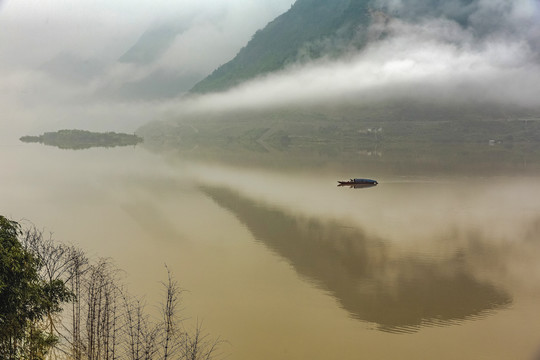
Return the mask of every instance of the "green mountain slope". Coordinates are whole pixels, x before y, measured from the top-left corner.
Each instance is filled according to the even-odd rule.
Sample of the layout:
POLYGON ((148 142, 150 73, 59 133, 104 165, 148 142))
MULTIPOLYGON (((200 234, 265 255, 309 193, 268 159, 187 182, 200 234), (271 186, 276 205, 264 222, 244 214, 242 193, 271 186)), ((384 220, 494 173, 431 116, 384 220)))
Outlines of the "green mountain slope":
POLYGON ((268 24, 264 29, 257 31, 245 47, 241 49, 234 59, 218 68, 209 76, 194 86, 190 92, 203 93, 224 90, 256 76, 282 69, 285 65, 301 60, 302 56, 312 59, 325 55, 331 55, 343 51, 342 43, 359 47, 364 46, 366 31, 358 31, 367 28, 370 21, 369 4, 371 0, 298 0, 289 10, 268 24), (365 35, 357 37, 358 33, 365 35))
POLYGON ((369 28, 373 23, 382 24, 393 18, 407 22, 416 23, 426 19, 450 20, 465 29, 470 29, 472 34, 477 37, 491 36, 502 28, 502 35, 513 29, 507 22, 508 4, 498 7, 481 5, 483 0, 297 0, 289 10, 269 23, 265 28, 256 32, 244 48, 229 62, 221 66, 191 89, 191 93, 205 93, 225 90, 252 78, 285 68, 289 64, 307 61, 323 57, 336 57, 353 49, 362 49, 368 42, 388 36, 383 27, 372 33, 369 28))

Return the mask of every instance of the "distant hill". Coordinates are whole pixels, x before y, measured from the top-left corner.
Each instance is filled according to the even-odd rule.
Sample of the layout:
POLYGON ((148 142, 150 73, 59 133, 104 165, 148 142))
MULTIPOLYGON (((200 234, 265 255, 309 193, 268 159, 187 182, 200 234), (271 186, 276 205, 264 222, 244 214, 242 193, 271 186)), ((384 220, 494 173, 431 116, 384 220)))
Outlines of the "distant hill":
POLYGON ((385 36, 384 31, 377 33, 369 32, 369 26, 376 21, 384 21, 394 17, 409 21, 415 21, 423 17, 440 17, 450 19, 465 27, 470 25, 472 16, 477 9, 478 0, 402 0, 399 7, 391 6, 392 1, 370 0, 297 0, 289 10, 272 21, 263 29, 256 32, 248 43, 232 60, 216 69, 213 73, 194 86, 190 92, 199 93, 222 91, 239 84, 251 78, 282 69, 289 64, 316 59, 324 56, 335 57, 353 49, 362 49, 368 42, 385 36))
POLYGON ((119 58, 119 62, 124 63, 148 64, 159 58, 172 44, 177 36, 185 30, 182 24, 174 23, 166 23, 153 26, 143 33, 136 43, 131 47, 119 58))
POLYGON ((430 173, 451 174, 479 174, 540 173, 540 112, 528 114, 517 109, 511 112, 518 116, 507 118, 507 108, 490 106, 458 106, 427 103, 391 103, 385 102, 362 107, 342 105, 328 109, 321 106, 295 107, 276 109, 224 112, 185 115, 175 119, 149 122, 135 132, 144 139, 143 146, 151 151, 199 161, 213 159, 236 166, 279 167, 296 170, 315 166, 335 168, 337 172, 361 165, 366 171, 375 173, 414 174, 429 169, 430 173))
POLYGON ((103 73, 108 65, 105 61, 100 60, 93 58, 88 59, 69 53, 60 53, 40 66, 39 70, 43 71, 50 75, 65 81, 72 82, 88 82, 103 73))
POLYGON ((209 76, 194 86, 191 91, 200 93, 224 90, 256 76, 281 69, 288 64, 300 61, 304 58, 313 59, 333 52, 338 53, 343 50, 343 44, 361 47, 366 43, 366 29, 370 22, 369 0, 298 0, 289 10, 272 21, 263 29, 256 32, 246 46, 240 50, 234 59, 218 68, 209 76))
POLYGON ((76 150, 83 149, 87 149, 95 147, 105 147, 107 148, 119 146, 134 146, 143 141, 143 139, 135 135, 131 134, 118 133, 114 132, 100 133, 74 129, 69 131, 68 129, 55 132, 47 132, 38 136, 24 136, 19 139, 23 142, 30 143, 34 142, 57 147, 63 149, 71 149, 76 150))

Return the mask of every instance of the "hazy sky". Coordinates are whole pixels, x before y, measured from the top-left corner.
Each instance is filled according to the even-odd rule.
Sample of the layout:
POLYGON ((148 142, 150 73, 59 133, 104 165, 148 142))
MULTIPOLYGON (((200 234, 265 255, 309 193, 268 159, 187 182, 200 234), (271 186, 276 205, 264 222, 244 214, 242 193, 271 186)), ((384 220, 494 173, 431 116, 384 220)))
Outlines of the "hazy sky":
MULTIPOLYGON (((3 0, 0 4, 0 93, 0 105, 3 109, 3 117, 0 121, 0 129, 23 128, 17 132, 33 130, 40 131, 73 125, 99 129, 127 128, 132 130, 146 121, 159 117, 159 106, 170 99, 149 105, 143 103, 145 99, 135 98, 136 102, 126 104, 114 97, 123 92, 123 86, 152 79, 154 74, 161 74, 161 78, 172 78, 170 82, 186 80, 188 88, 220 65, 231 59, 256 31, 290 7, 294 0, 175 0, 129 1, 125 0, 3 0), (159 59, 148 64, 123 64, 116 61, 133 46, 145 31, 167 23, 181 25, 184 30, 174 40, 159 59)), ((159 80, 155 86, 160 89, 159 80)))
POLYGON ((253 32, 284 11, 292 4, 293 0, 156 0, 149 1, 105 0, 4 0, 0 13, 0 18, 2 29, 2 48, 12 50, 13 57, 36 63, 43 61, 59 52, 72 52, 87 57, 97 57, 114 58, 128 49, 141 34, 155 23, 165 21, 185 22, 188 28, 207 28, 207 36, 213 31, 220 36, 217 43, 215 38, 201 36, 196 40, 206 45, 209 57, 222 56, 213 49, 228 45, 234 47, 245 43, 253 32))

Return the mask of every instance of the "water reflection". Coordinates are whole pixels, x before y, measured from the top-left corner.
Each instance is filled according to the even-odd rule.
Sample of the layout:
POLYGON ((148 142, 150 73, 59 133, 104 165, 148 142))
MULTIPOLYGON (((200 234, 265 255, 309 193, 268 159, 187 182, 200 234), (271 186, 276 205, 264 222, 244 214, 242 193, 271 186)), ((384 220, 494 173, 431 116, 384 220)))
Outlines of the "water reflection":
POLYGON ((377 184, 339 184, 336 186, 341 187, 346 187, 354 189, 362 189, 371 188, 377 186, 377 184))
POLYGON ((359 227, 349 227, 337 221, 323 221, 313 218, 300 218, 252 200, 228 189, 204 186, 200 189, 219 205, 232 213, 242 222, 255 238, 291 264, 299 275, 331 294, 352 317, 377 324, 379 330, 390 332, 413 332, 423 326, 448 324, 485 315, 510 304, 513 300, 506 292, 485 281, 477 280, 468 268, 462 254, 449 259, 426 258, 415 255, 393 256, 388 242, 369 235, 359 227))
MULTIPOLYGON (((268 168, 294 169, 327 167, 348 169, 357 168, 372 174, 418 175, 435 174, 497 175, 510 173, 527 174, 537 174, 540 170, 540 152, 536 142, 516 140, 524 134, 519 122, 502 121, 500 130, 505 128, 512 133, 512 141, 490 146, 484 133, 478 140, 463 142, 463 133, 456 133, 456 122, 409 122, 405 129, 403 121, 365 122, 339 122, 335 119, 323 119, 309 114, 289 113, 281 114, 242 114, 218 113, 200 118, 186 118, 181 120, 149 123, 137 130, 137 134, 145 139, 143 146, 153 152, 168 153, 175 152, 184 158, 198 161, 207 159, 236 166, 254 166, 268 168), (384 137, 374 138, 371 133, 360 130, 358 126, 384 128, 384 137)), ((485 126, 484 122, 479 122, 478 128, 485 126)), ((459 126, 469 124, 463 121, 459 126)), ((532 129, 531 134, 538 130, 532 129)))
POLYGON ((118 133, 112 132, 100 133, 83 130, 60 130, 56 132, 47 132, 38 136, 24 136, 20 138, 20 141, 28 143, 41 143, 45 145, 54 146, 63 149, 80 150, 98 147, 110 148, 118 146, 135 146, 143 141, 143 139, 133 134, 118 133))

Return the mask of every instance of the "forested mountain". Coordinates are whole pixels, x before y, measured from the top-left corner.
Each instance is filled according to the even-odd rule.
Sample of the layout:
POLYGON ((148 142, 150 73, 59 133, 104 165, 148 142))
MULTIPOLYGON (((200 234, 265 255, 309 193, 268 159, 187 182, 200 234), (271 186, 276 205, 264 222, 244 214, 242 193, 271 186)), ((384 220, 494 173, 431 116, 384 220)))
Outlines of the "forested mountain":
MULTIPOLYGON (((292 63, 316 59, 323 56, 336 57, 347 51, 360 49, 371 41, 385 37, 384 26, 379 27, 378 31, 370 31, 370 26, 377 22, 383 23, 392 18, 398 18, 405 21, 415 22, 422 18, 443 18, 457 23, 464 28, 472 26, 478 11, 478 0, 404 0, 400 1, 378 0, 297 0, 289 10, 272 21, 263 29, 256 32, 246 46, 240 50, 234 59, 216 69, 213 73, 193 87, 191 92, 200 93, 219 91, 229 88, 251 78, 281 69, 292 63)), ((497 16, 493 16, 493 24, 483 22, 476 33, 481 34, 488 26, 497 24, 497 16)))
POLYGON ((272 21, 263 29, 256 32, 246 46, 240 50, 234 59, 218 68, 208 77, 193 87, 192 92, 207 92, 223 90, 258 75, 281 69, 288 64, 307 58, 317 58, 327 53, 336 52, 341 52, 344 44, 360 47, 364 45, 366 40, 366 29, 370 22, 369 0, 298 0, 288 11, 272 21))

